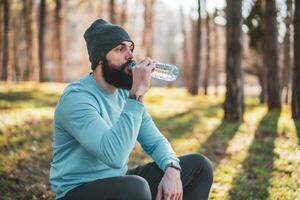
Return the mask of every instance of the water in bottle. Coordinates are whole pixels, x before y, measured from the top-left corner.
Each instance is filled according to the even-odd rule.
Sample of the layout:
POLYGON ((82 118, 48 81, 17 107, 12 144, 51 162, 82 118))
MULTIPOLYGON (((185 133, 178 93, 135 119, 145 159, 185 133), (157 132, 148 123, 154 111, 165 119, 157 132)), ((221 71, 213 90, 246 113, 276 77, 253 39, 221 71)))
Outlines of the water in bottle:
MULTIPOLYGON (((173 81, 177 78, 179 74, 179 70, 178 69, 175 65, 163 63, 156 62, 155 64, 155 68, 153 72, 151 73, 151 77, 162 80, 167 81, 173 81)), ((129 67, 133 68, 136 64, 136 61, 132 60, 129 63, 129 67)))

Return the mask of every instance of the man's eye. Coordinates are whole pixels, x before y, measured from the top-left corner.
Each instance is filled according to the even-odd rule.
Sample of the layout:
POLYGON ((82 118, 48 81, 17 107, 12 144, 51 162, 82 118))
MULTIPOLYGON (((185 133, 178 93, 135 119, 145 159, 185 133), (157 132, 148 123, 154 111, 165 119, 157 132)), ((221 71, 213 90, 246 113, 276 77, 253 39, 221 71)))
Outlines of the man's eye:
POLYGON ((117 48, 116 50, 120 52, 121 51, 124 49, 121 47, 117 48))

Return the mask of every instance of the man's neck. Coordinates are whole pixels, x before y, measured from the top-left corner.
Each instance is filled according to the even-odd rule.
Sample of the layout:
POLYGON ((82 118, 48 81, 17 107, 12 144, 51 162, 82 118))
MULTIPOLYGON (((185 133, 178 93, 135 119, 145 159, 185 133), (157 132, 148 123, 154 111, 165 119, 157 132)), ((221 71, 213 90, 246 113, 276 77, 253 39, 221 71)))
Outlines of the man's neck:
POLYGON ((114 93, 117 89, 116 87, 111 85, 104 80, 102 73, 101 67, 96 67, 98 68, 91 73, 92 76, 99 85, 108 92, 110 93, 114 93))

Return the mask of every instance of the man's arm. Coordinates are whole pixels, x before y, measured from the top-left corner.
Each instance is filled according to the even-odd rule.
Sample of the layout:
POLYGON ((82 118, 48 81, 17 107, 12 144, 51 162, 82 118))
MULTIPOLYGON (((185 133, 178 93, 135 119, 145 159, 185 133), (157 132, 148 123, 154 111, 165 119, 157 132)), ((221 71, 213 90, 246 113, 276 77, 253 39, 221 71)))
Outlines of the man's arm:
POLYGON ((143 120, 139 131, 138 140, 145 152, 153 158, 157 164, 165 173, 157 189, 156 200, 161 200, 162 197, 167 200, 172 199, 178 200, 182 200, 183 193, 182 192, 182 185, 180 173, 180 169, 179 160, 176 155, 167 139, 163 136, 154 123, 150 115, 145 111, 143 116, 143 120))
POLYGON ((175 165, 179 165, 179 161, 168 140, 164 137, 155 124, 147 111, 145 111, 143 117, 142 123, 139 132, 138 138, 137 138, 143 149, 147 154, 151 156, 160 168, 164 171, 166 170, 167 165, 169 165, 172 161, 175 165))
POLYGON ((127 159, 134 146, 141 123, 143 114, 145 109, 143 104, 128 98, 122 112, 117 122, 111 127, 104 120, 96 109, 96 103, 91 100, 93 99, 85 94, 76 92, 72 92, 62 98, 56 110, 55 117, 57 122, 84 147, 88 151, 109 166, 113 168, 120 168, 126 164, 127 159))

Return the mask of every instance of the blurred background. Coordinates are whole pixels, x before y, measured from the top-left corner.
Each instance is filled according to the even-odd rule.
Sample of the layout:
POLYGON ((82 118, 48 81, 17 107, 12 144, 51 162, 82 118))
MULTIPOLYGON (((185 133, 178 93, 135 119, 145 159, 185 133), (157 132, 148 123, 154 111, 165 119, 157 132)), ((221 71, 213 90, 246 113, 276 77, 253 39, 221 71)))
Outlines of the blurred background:
MULTIPOLYGON (((173 84, 177 86, 189 86, 189 79, 196 58, 194 51, 198 51, 201 56, 197 62, 199 62, 198 85, 202 87, 225 85, 226 23, 226 0, 200 0, 200 14, 198 10, 198 0, 175 0, 171 1, 163 0, 78 0, 65 1, 45 0, 2 0, 1 7, 0 52, 2 81, 29 81, 69 82, 77 79, 88 72, 90 68, 85 42, 83 38, 84 32, 95 19, 102 18, 125 27, 128 31, 136 44, 135 53, 135 58, 142 58, 148 56, 159 61, 178 65, 182 73, 179 80, 173 84), (195 48, 196 39, 200 39, 200 49, 195 48), (197 32, 197 25, 199 19, 201 31, 197 32)), ((262 67, 262 44, 264 40, 264 19, 265 9, 262 1, 244 0, 241 5, 242 13, 242 32, 237 39, 241 40, 244 50, 242 56, 242 68, 245 73, 245 86, 260 86, 257 70, 262 67)), ((291 1, 277 0, 276 25, 278 49, 278 72, 286 86, 290 84, 292 53, 291 49, 293 41, 292 32, 292 17, 293 7, 291 1)))
MULTIPOLYGON (((178 155, 194 151, 207 155, 214 162, 215 176, 210 199, 300 199, 300 141, 300 1, 296 0, 52 0, 0 0, 0 186, 0 199, 55 199, 48 182, 51 151, 53 114, 57 100, 68 83, 76 80, 90 72, 90 64, 83 35, 86 30, 94 20, 101 18, 124 27, 129 33, 135 44, 134 59, 149 57, 160 62, 175 64, 181 73, 176 81, 168 82, 152 79, 153 86, 145 98, 145 103, 155 122, 164 135, 169 139, 178 155)), ((151 161, 142 152, 141 148, 137 145, 129 161, 130 166, 151 161)))

